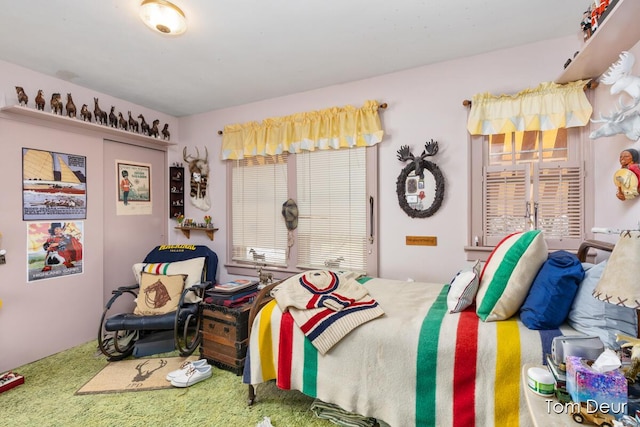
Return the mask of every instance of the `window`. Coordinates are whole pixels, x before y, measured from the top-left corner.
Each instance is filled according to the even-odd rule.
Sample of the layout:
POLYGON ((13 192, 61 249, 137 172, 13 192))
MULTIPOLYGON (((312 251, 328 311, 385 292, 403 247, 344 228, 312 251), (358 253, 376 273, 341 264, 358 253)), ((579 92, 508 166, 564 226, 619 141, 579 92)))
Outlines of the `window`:
MULTIPOLYGON (((592 178, 585 173, 585 164, 590 161, 590 143, 586 135, 586 127, 566 128, 544 131, 527 131, 485 136, 472 136, 471 141, 471 162, 470 231, 468 251, 473 252, 473 247, 491 249, 510 233, 534 229, 543 230, 549 249, 576 250, 592 225, 593 197, 585 196, 593 193, 592 178)), ((473 254, 468 257, 477 259, 480 254, 473 254)))
POLYGON ((229 213, 231 226, 228 251, 231 255, 227 269, 232 274, 255 275, 256 264, 264 264, 268 269, 284 276, 307 269, 321 269, 329 267, 353 270, 373 275, 377 274, 377 245, 374 222, 377 175, 377 146, 346 149, 307 151, 301 153, 272 156, 258 156, 228 162, 231 208, 229 213), (282 204, 290 198, 296 201, 299 213, 297 230, 287 231, 282 214, 282 204))

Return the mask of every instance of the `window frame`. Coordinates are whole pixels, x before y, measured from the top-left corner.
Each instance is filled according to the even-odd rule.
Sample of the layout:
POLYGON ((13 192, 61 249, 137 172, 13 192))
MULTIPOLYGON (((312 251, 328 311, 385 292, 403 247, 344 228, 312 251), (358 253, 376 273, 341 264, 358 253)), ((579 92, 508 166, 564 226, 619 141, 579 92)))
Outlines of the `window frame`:
MULTIPOLYGON (((468 135, 467 145, 468 149, 468 189, 468 232, 465 250, 468 260, 486 260, 496 246, 485 242, 484 231, 484 210, 483 206, 484 190, 484 177, 483 173, 489 147, 489 137, 484 135, 468 135)), ((589 138, 590 126, 585 126, 567 129, 567 140, 568 148, 577 158, 570 160, 571 164, 580 166, 582 170, 583 188, 584 194, 582 204, 583 223, 581 232, 582 238, 577 240, 584 240, 592 236, 591 229, 594 225, 595 189, 594 176, 593 172, 594 168, 593 141, 589 138)), ((579 243, 573 240, 567 241, 556 239, 549 239, 547 242, 550 250, 564 250, 576 253, 579 243)))
MULTIPOLYGON (((366 152, 366 187, 367 219, 366 232, 369 237, 366 250, 367 266, 367 275, 377 276, 378 272, 378 191, 378 144, 364 148, 366 152), (372 206, 367 202, 372 200, 372 206)), ((257 275, 256 266, 252 263, 244 263, 232 260, 233 248, 232 208, 233 166, 234 160, 226 160, 226 216, 227 220, 226 241, 226 251, 227 255, 225 265, 228 274, 252 277, 257 275)), ((307 269, 298 267, 298 238, 296 229, 292 233, 294 243, 290 250, 287 266, 266 265, 262 270, 272 272, 275 279, 283 279, 292 275, 306 271, 307 269)), ((289 153, 287 163, 287 181, 288 197, 297 200, 297 172, 296 168, 297 160, 296 153, 289 153)))

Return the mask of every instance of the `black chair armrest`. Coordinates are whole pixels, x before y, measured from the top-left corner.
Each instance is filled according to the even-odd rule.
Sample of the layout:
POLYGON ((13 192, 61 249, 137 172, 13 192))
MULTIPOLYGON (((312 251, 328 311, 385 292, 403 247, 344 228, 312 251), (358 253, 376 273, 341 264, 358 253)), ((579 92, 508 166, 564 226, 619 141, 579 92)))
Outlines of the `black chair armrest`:
POLYGON ((139 288, 139 286, 138 284, 134 284, 134 285, 125 286, 121 286, 112 291, 112 294, 119 293, 121 293, 132 290, 135 290, 139 288))

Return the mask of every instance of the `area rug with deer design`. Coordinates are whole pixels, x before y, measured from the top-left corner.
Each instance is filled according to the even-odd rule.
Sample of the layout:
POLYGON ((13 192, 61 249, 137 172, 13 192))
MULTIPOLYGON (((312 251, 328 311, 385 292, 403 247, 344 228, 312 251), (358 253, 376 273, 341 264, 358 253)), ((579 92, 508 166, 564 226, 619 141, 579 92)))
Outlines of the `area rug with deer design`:
POLYGON ((106 393, 116 393, 132 391, 142 391, 172 388, 170 382, 166 380, 167 374, 180 368, 184 362, 198 360, 194 355, 189 357, 166 357, 131 359, 111 362, 99 372, 76 392, 76 395, 106 393))

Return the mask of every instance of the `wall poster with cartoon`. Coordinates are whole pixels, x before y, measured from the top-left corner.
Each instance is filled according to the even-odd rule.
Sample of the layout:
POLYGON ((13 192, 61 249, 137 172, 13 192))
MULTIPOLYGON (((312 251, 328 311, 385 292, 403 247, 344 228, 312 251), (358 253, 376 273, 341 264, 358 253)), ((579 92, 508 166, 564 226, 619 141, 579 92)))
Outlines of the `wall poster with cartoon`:
POLYGON ((151 194, 151 164, 145 164, 121 161, 116 161, 117 197, 117 202, 116 215, 147 215, 152 213, 151 194))
POLYGON ((33 222, 27 223, 27 245, 28 251, 27 262, 27 281, 31 282, 39 280, 83 273, 83 246, 84 242, 83 221, 69 221, 65 222, 56 220, 51 222, 33 222))

